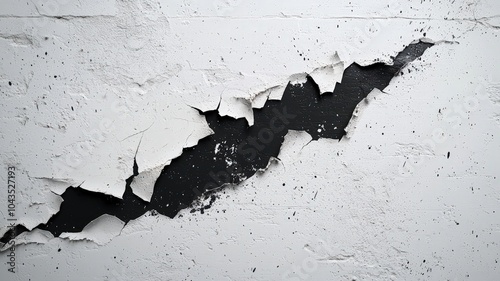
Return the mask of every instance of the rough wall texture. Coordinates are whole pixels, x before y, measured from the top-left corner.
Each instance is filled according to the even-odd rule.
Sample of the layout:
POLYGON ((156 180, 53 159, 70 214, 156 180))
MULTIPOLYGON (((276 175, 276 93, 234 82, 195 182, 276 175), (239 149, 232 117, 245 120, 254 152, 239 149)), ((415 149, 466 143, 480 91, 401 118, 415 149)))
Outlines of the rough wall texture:
MULTIPOLYGON (((28 230, 15 237, 16 249, 3 245, 1 280, 137 280, 143 275, 152 280, 500 280, 500 172, 500 96, 499 55, 500 3, 494 0, 464 1, 274 1, 266 4, 246 1, 131 1, 5 0, 0 5, 0 86, 1 100, 0 229, 3 235, 14 222, 28 230), (393 64, 394 57, 410 43, 417 40, 436 43, 417 60, 411 62, 383 89, 375 89, 359 104, 341 140, 318 138, 301 130, 288 131, 278 154, 267 167, 238 185, 226 186, 217 191, 215 203, 210 195, 181 210, 173 219, 151 210, 126 223, 109 214, 101 216, 77 232, 65 232, 58 237, 38 227, 59 212, 64 192, 71 186, 106 195, 116 201, 124 197, 127 179, 135 175, 129 186, 136 196, 147 203, 163 168, 214 131, 200 112, 218 109, 218 113, 254 125, 255 109, 265 107, 266 101, 280 101, 289 81, 299 86, 312 76, 320 93, 335 91, 348 65, 393 64)), ((222 142, 213 153, 227 148, 222 142)), ((84 208, 96 208, 91 202, 84 208)))

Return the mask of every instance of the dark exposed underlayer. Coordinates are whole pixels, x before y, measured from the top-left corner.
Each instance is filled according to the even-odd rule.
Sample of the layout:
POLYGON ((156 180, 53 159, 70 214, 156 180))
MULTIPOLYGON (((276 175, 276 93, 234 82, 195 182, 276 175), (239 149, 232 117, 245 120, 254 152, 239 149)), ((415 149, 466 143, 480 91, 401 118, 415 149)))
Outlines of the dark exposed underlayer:
MULTIPOLYGON (((254 125, 249 127, 246 120, 219 116, 217 110, 199 113, 204 115, 209 125, 215 133, 200 140, 195 147, 183 149, 183 153, 164 168, 156 182, 151 202, 146 202, 133 194, 130 185, 137 173, 137 166, 134 162, 134 175, 127 180, 126 189, 122 199, 100 193, 88 191, 77 187, 70 187, 61 195, 64 200, 59 211, 45 224, 40 224, 37 228, 50 231, 54 236, 58 236, 63 232, 79 232, 90 222, 104 214, 113 215, 125 222, 135 219, 150 210, 154 210, 173 219, 180 210, 189 207, 196 200, 227 184, 237 184, 253 175, 260 169, 264 169, 272 157, 277 157, 285 136, 289 130, 302 130, 310 134, 313 139, 326 138, 341 139, 357 105, 361 101, 375 88, 383 90, 406 64, 418 58, 434 44, 419 42, 408 46, 394 58, 393 66, 377 63, 367 66, 361 66, 354 63, 345 69, 341 83, 337 83, 333 92, 320 93, 318 87, 311 77, 307 77, 307 82, 301 85, 288 84, 280 101, 268 100, 263 108, 254 110, 254 125)), ((19 225, 4 234, 0 241, 5 243, 22 232, 27 231, 24 226, 19 225)), ((211 202, 215 199, 212 195, 211 202)))

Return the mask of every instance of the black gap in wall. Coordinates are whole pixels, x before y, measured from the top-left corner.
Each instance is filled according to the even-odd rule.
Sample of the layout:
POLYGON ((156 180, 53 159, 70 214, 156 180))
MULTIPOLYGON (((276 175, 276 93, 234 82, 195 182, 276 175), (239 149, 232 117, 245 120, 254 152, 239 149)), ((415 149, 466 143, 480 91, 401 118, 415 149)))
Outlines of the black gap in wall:
MULTIPOLYGON (((171 218, 175 217, 180 210, 191 206, 194 201, 202 197, 210 196, 210 203, 201 210, 209 208, 215 199, 214 191, 226 184, 237 184, 266 167, 271 158, 278 155, 285 136, 289 130, 302 130, 307 132, 315 139, 324 138, 341 139, 357 104, 361 101, 375 88, 383 90, 405 65, 421 56, 431 43, 418 42, 407 47, 395 57, 393 65, 378 63, 364 67, 354 63, 345 69, 341 83, 336 85, 334 92, 319 93, 318 87, 311 77, 307 77, 307 82, 302 85, 287 85, 281 101, 267 101, 263 109, 254 109, 254 125, 250 128, 245 120, 219 116, 217 110, 202 113, 215 134, 201 139, 195 147, 184 149, 182 154, 165 167, 156 182, 151 202, 146 202, 133 194, 130 186, 133 176, 128 179, 123 199, 85 190, 78 187, 70 187, 64 193, 60 211, 45 224, 41 224, 37 228, 49 231, 57 237, 63 232, 79 232, 90 222, 104 214, 113 215, 125 222, 135 219, 149 210, 154 210, 171 218)), ((4 243, 27 229, 19 225, 5 234, 0 241, 4 243)), ((137 174, 137 165, 134 161, 134 175, 137 174)))

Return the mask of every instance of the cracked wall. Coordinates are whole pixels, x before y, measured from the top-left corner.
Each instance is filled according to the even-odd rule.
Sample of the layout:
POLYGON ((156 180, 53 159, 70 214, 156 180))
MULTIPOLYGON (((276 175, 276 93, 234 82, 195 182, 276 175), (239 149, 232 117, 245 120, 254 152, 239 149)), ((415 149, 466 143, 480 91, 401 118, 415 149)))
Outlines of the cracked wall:
MULTIPOLYGON (((94 193, 107 202, 124 202, 129 195, 138 207, 153 199, 153 187, 163 168, 216 132, 198 111, 210 112, 217 108, 218 114, 245 126, 258 124, 255 110, 282 99, 288 81, 302 81, 308 72, 322 93, 335 90, 351 63, 367 66, 378 62, 391 64, 394 56, 413 40, 444 42, 428 50, 421 61, 411 62, 386 88, 373 91, 356 109, 347 130, 349 139, 312 141, 314 134, 288 133, 277 155, 256 170, 265 169, 240 184, 200 198, 196 206, 182 210, 172 219, 144 208, 135 212, 125 226, 109 217, 72 218, 83 232, 64 236, 78 241, 56 238, 40 229, 18 235, 18 241, 32 244, 18 246, 18 279, 60 279, 77 269, 90 264, 94 271, 81 275, 104 279, 126 280, 138 275, 139 269, 147 266, 152 279, 268 279, 316 280, 335 279, 415 280, 465 278, 492 280, 498 275, 498 182, 496 169, 498 149, 497 66, 498 5, 495 1, 412 2, 338 2, 253 4, 236 1, 216 1, 198 4, 175 1, 155 3, 147 1, 80 1, 78 5, 63 1, 34 1, 21 5, 1 3, 0 22, 2 113, 2 178, 6 184, 8 167, 16 167, 16 222, 29 230, 48 221, 61 207, 61 194, 73 194, 75 202, 83 201, 94 193), (22 262, 37 268, 23 271, 22 262), (131 190, 125 191, 126 181, 131 182, 131 190)), ((7 186, 0 204, 2 217, 8 218, 7 186)), ((88 203, 81 213, 85 216, 99 210, 88 203)), ((0 223, 3 234, 10 227, 7 219, 0 223)), ((220 145, 214 149, 224 154, 227 147, 220 145)), ((12 278, 6 267, 0 274, 12 278)))

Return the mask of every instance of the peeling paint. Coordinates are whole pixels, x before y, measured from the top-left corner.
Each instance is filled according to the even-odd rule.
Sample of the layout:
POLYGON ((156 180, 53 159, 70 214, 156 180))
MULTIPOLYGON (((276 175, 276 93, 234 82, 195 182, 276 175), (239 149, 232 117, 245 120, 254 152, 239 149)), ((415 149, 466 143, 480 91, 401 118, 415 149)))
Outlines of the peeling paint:
MULTIPOLYGON (((320 1, 316 3, 291 1, 256 2, 235 0, 221 0, 195 3, 177 0, 156 3, 148 0, 100 1, 36 0, 24 3, 4 1, 0 4, 0 90, 2 97, 0 178, 7 189, 10 168, 15 168, 15 212, 9 211, 8 192, 0 193, 1 260, 0 280, 15 280, 135 280, 141 277, 154 280, 464 280, 498 280, 499 174, 499 115, 497 53, 500 6, 498 1, 320 1), (387 87, 375 89, 351 105, 342 138, 329 138, 333 129, 313 118, 326 113, 328 108, 305 114, 312 119, 279 135, 280 144, 246 173, 238 173, 226 183, 220 169, 239 165, 232 137, 239 136, 252 148, 248 136, 257 138, 267 109, 288 100, 291 88, 304 104, 318 106, 338 91, 348 66, 391 65, 404 46, 418 38, 435 45, 393 77, 387 87), (216 163, 214 189, 188 198, 172 220, 149 207, 164 204, 153 187, 160 173, 168 176, 181 159, 201 151, 216 163)), ((199 176, 191 166, 171 178, 199 176)), ((177 187, 173 179, 161 188, 177 187)), ((204 160, 194 164, 211 168, 204 160)))
POLYGON ((94 242, 99 245, 104 245, 110 241, 115 237, 119 235, 125 224, 124 222, 120 220, 113 216, 107 215, 105 214, 94 220, 85 226, 81 232, 71 233, 73 232, 65 232, 61 233, 59 237, 64 239, 77 240, 88 240, 94 242))
MULTIPOLYGON (((134 167, 134 175, 130 177, 122 200, 103 197, 100 193, 88 192, 80 188, 74 188, 67 194, 62 194, 63 202, 60 213, 49 220, 42 228, 50 230, 56 237, 69 230, 81 230, 86 221, 96 219, 98 215, 108 214, 113 215, 127 222, 150 210, 154 210, 173 219, 179 211, 192 205, 195 200, 205 194, 229 185, 235 185, 254 175, 258 171, 266 170, 272 158, 278 159, 279 152, 289 130, 304 130, 314 140, 321 138, 341 139, 345 134, 345 129, 359 103, 376 88, 384 89, 395 76, 410 62, 420 57, 427 48, 432 47, 431 43, 417 42, 408 46, 396 56, 392 64, 388 65, 380 63, 364 67, 354 64, 345 69, 341 83, 337 84, 333 93, 321 93, 316 82, 308 75, 304 83, 296 84, 290 83, 285 90, 281 101, 267 101, 263 108, 253 110, 257 122, 251 127, 242 120, 224 116, 217 110, 202 113, 214 133, 200 140, 196 146, 185 148, 182 154, 160 171, 158 167, 149 173, 138 174, 138 167, 134 167), (94 206, 91 211, 78 210, 87 204, 94 206), (159 174, 153 190, 148 185, 159 174), (74 219, 77 212, 80 219, 74 219)), ((205 196, 211 200, 207 206, 211 206, 216 197, 205 196)))

